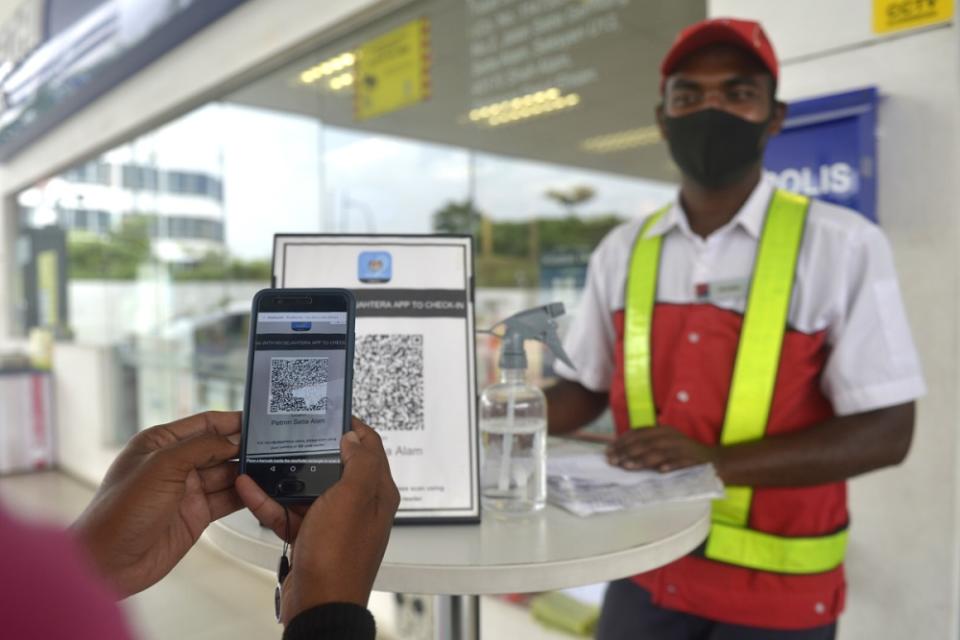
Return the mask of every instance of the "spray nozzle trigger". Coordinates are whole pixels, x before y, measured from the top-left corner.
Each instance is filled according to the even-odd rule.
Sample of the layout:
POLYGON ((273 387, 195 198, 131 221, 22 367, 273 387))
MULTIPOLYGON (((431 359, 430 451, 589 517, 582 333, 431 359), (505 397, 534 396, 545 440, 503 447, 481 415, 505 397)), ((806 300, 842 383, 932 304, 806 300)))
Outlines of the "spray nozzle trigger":
POLYGON ((570 367, 575 368, 563 348, 558 336, 556 318, 564 314, 565 310, 563 303, 557 302, 520 312, 504 320, 493 328, 503 326, 503 342, 500 361, 500 368, 526 368, 527 364, 523 344, 527 340, 532 339, 542 342, 553 352, 556 357, 570 367))

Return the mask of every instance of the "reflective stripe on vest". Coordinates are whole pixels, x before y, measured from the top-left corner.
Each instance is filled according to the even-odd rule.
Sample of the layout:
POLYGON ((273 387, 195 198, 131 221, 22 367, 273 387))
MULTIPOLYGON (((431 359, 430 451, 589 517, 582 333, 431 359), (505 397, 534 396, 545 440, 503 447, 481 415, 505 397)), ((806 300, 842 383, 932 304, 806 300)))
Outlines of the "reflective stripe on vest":
MULTIPOLYGON (((725 445, 761 439, 765 432, 772 402, 793 287, 797 259, 810 199, 776 189, 771 201, 758 248, 720 441, 725 445)), ((726 498, 713 502, 713 523, 706 547, 706 556, 712 559, 751 568, 782 573, 808 574, 831 570, 842 563, 846 544, 846 531, 829 535, 799 538, 778 536, 749 529, 752 488, 726 486, 726 498)), ((625 311, 624 362, 627 403, 631 429, 656 425, 656 416, 652 388, 651 335, 662 240, 660 236, 647 237, 649 231, 667 212, 664 208, 648 218, 640 230, 631 258, 627 284, 625 311)))

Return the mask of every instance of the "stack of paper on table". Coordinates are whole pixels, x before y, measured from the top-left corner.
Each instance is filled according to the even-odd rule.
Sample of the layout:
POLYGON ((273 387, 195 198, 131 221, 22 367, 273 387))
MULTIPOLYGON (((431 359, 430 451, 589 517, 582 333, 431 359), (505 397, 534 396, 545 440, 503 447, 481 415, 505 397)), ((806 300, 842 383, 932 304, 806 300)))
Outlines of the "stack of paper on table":
POLYGON ((718 498, 723 496, 723 486, 712 465, 701 465, 666 473, 651 471, 629 471, 609 465, 602 453, 584 453, 549 456, 547 466, 549 502, 579 516, 680 501, 718 498))

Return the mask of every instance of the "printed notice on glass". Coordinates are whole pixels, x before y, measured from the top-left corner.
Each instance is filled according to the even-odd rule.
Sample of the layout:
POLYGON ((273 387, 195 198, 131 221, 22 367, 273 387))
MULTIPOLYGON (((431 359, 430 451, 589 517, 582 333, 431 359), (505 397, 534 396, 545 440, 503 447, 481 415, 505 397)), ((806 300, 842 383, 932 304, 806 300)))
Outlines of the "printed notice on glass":
POLYGON ((472 243, 470 237, 442 236, 392 236, 276 235, 273 270, 275 287, 339 287, 352 289, 357 301, 356 334, 353 382, 353 413, 376 429, 382 437, 402 500, 397 520, 405 521, 458 521, 479 519, 479 503, 474 328, 472 243))

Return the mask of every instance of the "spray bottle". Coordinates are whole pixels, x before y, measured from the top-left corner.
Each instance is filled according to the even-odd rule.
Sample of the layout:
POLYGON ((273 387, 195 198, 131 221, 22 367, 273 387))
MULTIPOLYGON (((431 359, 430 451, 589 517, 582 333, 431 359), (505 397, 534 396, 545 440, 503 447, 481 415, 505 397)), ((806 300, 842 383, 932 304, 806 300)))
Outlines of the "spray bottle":
POLYGON ((546 451, 547 409, 545 396, 541 390, 527 382, 526 375, 528 364, 524 348, 525 340, 537 340, 547 345, 559 359, 569 366, 574 367, 563 349, 556 330, 555 318, 565 313, 563 303, 554 303, 515 314, 486 332, 503 338, 499 366, 501 373, 500 381, 486 388, 480 396, 481 462, 481 482, 482 504, 488 510, 509 514, 525 514, 543 509, 546 503, 546 451), (502 334, 495 331, 500 327, 504 328, 502 334))

